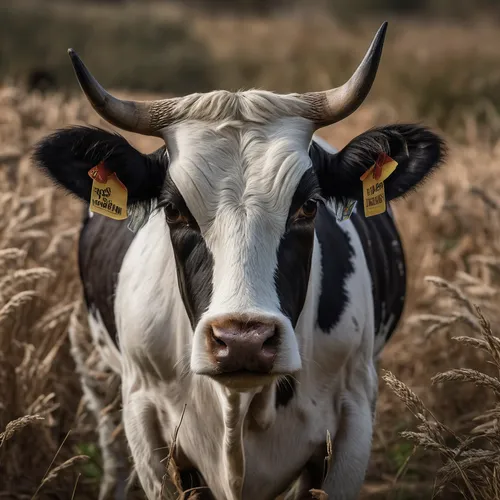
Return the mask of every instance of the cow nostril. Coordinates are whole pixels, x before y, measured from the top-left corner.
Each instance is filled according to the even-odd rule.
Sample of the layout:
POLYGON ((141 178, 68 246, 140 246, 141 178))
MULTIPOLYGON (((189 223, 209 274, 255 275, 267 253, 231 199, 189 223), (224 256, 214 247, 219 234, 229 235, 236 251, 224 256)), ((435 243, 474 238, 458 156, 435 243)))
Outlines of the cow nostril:
POLYGON ((222 339, 215 335, 215 334, 212 330, 212 338, 215 343, 216 344, 222 347, 227 347, 227 345, 222 339))
POLYGON ((264 341, 263 346, 264 347, 275 347, 278 345, 279 339, 278 331, 278 327, 275 327, 273 333, 274 334, 264 341))

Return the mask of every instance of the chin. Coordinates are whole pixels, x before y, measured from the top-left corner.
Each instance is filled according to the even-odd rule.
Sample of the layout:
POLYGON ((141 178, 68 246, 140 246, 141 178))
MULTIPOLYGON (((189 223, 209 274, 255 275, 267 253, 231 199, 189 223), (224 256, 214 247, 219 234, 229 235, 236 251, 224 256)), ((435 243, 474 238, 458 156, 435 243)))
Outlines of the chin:
POLYGON ((213 380, 225 387, 232 390, 240 392, 244 392, 258 389, 273 382, 275 380, 282 376, 282 374, 276 374, 272 373, 266 374, 255 372, 246 371, 242 370, 228 373, 216 374, 204 374, 213 380))

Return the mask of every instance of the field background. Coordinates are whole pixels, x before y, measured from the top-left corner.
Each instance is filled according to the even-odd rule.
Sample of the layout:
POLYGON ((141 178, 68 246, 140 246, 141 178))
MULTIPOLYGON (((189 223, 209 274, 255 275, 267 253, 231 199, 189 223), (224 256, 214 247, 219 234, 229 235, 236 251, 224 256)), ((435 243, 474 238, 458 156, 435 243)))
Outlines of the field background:
MULTIPOLYGON (((0 0, 0 499, 94 499, 102 472, 93 419, 84 407, 77 373, 69 351, 68 322, 78 322, 81 303, 76 264, 76 240, 83 205, 52 187, 30 164, 30 148, 36 141, 60 126, 89 123, 109 129, 80 94, 65 49, 73 46, 103 85, 123 97, 169 96, 218 88, 235 89, 257 87, 284 92, 326 89, 343 83, 357 66, 382 20, 390 20, 382 63, 371 94, 359 111, 342 122, 319 132, 338 148, 371 126, 394 122, 421 121, 442 133, 451 145, 447 165, 422 190, 394 206, 404 238, 410 274, 410 287, 404 320, 382 357, 379 403, 372 458, 362 498, 400 500, 440 498, 500 499, 500 409, 500 342, 494 337, 500 317, 500 7, 497 1, 320 0, 310 1, 263 0, 150 2, 118 1, 95 2, 0 0), (454 372, 432 379, 436 374, 459 368, 454 372), (429 284, 426 276, 441 277, 429 284), (472 304, 480 305, 483 317, 472 304)), ((115 381, 98 366, 89 350, 86 375, 101 383, 110 395, 109 418, 120 414, 115 381)), ((145 153, 157 147, 160 141, 125 133, 129 141, 145 153)), ((87 333, 80 324, 83 344, 87 333)))

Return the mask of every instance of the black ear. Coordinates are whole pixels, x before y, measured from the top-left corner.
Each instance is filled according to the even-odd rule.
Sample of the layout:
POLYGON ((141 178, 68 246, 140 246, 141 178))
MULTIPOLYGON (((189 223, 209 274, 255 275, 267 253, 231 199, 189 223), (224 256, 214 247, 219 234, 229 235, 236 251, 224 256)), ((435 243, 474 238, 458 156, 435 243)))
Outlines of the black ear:
POLYGON ((35 164, 53 180, 86 202, 90 201, 92 182, 88 172, 92 167, 103 161, 106 168, 111 172, 116 172, 117 176, 126 187, 128 192, 128 204, 132 205, 159 197, 166 174, 167 162, 166 148, 164 147, 149 155, 142 154, 129 144, 122 136, 96 128, 88 127, 71 127, 71 128, 59 130, 43 139, 35 145, 32 157, 35 164))
POLYGON ((404 195, 415 188, 437 168, 444 161, 446 154, 446 146, 444 140, 426 128, 411 124, 396 124, 372 129, 356 137, 338 153, 334 154, 327 152, 313 141, 310 150, 310 154, 323 194, 324 198, 346 198, 361 201, 363 196, 361 176, 375 163, 380 152, 385 153, 398 162, 397 168, 384 182, 386 199, 391 200, 404 195))

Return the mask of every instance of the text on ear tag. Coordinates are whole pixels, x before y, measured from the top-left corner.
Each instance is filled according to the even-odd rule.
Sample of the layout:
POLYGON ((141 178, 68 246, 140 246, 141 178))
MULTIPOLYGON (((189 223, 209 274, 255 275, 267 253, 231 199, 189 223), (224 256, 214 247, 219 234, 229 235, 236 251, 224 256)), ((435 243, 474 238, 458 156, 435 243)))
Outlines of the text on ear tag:
POLYGON ((90 201, 90 211, 100 214, 116 220, 122 220, 127 218, 127 201, 128 193, 126 188, 118 178, 115 172, 110 173, 108 169, 104 166, 104 162, 101 162, 88 171, 89 176, 93 179, 90 201))
POLYGON ((363 197, 365 218, 380 214, 386 211, 386 205, 384 181, 392 174, 397 167, 398 163, 390 157, 384 153, 380 153, 376 163, 369 168, 360 178, 363 184, 363 197))

